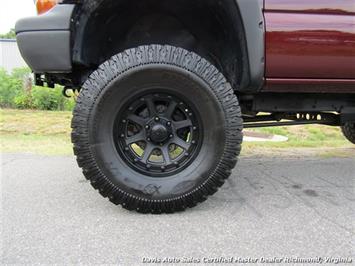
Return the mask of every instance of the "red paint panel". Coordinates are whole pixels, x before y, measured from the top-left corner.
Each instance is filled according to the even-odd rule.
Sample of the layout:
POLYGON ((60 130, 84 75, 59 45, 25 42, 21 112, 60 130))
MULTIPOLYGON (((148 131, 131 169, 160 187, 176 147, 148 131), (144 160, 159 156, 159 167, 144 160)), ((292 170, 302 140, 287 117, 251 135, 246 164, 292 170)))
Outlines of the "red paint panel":
POLYGON ((355 14, 355 0, 265 0, 265 9, 269 11, 285 11, 305 13, 330 14, 355 14))
MULTIPOLYGON (((348 79, 355 78, 355 15, 324 14, 289 12, 284 10, 276 11, 275 9, 287 8, 286 4, 282 4, 276 5, 276 3, 289 3, 288 9, 295 11, 310 9, 315 10, 317 2, 324 4, 319 6, 323 11, 327 7, 324 3, 329 1, 308 1, 308 7, 306 1, 288 1, 266 0, 266 8, 274 10, 265 13, 266 25, 266 76, 270 78, 309 78, 348 79), (304 4, 303 8, 300 2, 304 4)), ((337 1, 331 0, 337 3, 346 1, 337 1)), ((348 3, 353 1, 349 0, 348 3)))
POLYGON ((284 79, 270 78, 266 79, 266 83, 265 90, 271 92, 296 92, 319 93, 324 93, 328 92, 335 93, 355 93, 355 80, 347 79, 298 79, 284 79))

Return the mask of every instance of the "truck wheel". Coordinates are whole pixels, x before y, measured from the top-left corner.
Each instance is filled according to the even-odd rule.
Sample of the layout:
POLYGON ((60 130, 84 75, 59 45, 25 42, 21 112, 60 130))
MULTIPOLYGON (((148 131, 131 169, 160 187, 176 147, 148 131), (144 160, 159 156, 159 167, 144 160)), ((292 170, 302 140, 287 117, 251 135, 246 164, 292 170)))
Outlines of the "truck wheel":
POLYGON ((351 123, 347 123, 343 126, 342 127, 342 131, 344 135, 348 140, 354 144, 355 144, 355 123, 353 122, 351 123))
POLYGON ((210 195, 214 194, 230 175, 241 149, 242 135, 242 124, 241 111, 236 97, 230 85, 219 71, 204 59, 193 53, 180 48, 170 46, 150 45, 127 50, 113 57, 104 63, 88 79, 83 86, 77 101, 72 122, 72 140, 77 161, 85 176, 100 193, 114 203, 122 205, 126 209, 146 213, 170 213, 183 210, 205 200, 210 195))

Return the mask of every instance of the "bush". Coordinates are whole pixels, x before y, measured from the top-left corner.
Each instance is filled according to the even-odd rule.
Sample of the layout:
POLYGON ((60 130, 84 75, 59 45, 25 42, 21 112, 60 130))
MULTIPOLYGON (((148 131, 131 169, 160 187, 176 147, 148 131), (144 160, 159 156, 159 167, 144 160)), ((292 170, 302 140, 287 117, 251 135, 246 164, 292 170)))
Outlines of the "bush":
POLYGON ((14 97, 14 107, 21 109, 33 109, 32 100, 32 95, 29 93, 22 92, 20 93, 14 97))
POLYGON ((0 106, 3 107, 14 107, 14 100, 16 96, 20 94, 23 90, 23 88, 22 81, 18 79, 12 77, 8 75, 6 71, 2 69, 0 69, 0 106))
POLYGON ((10 75, 4 70, 0 69, 0 107, 12 108, 27 109, 52 110, 66 110, 70 111, 74 108, 75 102, 74 100, 65 98, 62 94, 62 87, 58 86, 54 89, 32 86, 28 82, 28 78, 30 74, 30 70, 27 68, 22 68, 20 69, 15 69, 10 75), (28 83, 25 89, 25 80, 28 83))
POLYGON ((34 87, 32 91, 33 101, 33 106, 35 109, 46 110, 63 110, 64 104, 64 99, 65 99, 61 93, 61 91, 57 89, 34 87))

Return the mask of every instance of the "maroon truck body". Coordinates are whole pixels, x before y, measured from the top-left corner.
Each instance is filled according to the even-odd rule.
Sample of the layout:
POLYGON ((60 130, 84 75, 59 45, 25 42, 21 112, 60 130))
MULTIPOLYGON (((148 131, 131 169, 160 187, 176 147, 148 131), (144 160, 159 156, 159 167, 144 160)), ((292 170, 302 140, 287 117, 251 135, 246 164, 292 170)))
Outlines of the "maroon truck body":
POLYGON ((267 91, 275 90, 282 91, 282 87, 286 90, 290 90, 289 86, 281 86, 286 84, 295 85, 291 88, 301 91, 314 92, 320 91, 339 92, 354 92, 355 82, 355 2, 350 0, 321 0, 265 0, 266 38, 266 65, 267 91))

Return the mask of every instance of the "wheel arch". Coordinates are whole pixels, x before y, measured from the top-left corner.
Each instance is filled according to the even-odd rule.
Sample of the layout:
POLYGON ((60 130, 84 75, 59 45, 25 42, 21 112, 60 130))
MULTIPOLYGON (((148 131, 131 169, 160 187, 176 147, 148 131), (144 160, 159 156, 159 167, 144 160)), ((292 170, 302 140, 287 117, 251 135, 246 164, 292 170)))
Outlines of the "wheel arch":
POLYGON ((145 44, 152 40, 157 44, 167 44, 181 47, 196 52, 210 60, 223 72, 233 86, 235 90, 243 92, 256 92, 262 87, 264 78, 264 22, 262 10, 263 6, 263 0, 226 0, 222 1, 208 0, 197 0, 193 2, 186 0, 182 0, 169 5, 160 0, 148 0, 138 3, 126 0, 89 0, 82 3, 73 14, 72 33, 72 42, 73 50, 72 57, 74 69, 94 69, 101 63, 113 55, 126 49, 145 44), (154 28, 160 18, 166 26, 159 29, 154 28), (165 29, 171 30, 171 35, 167 36, 165 29), (165 17, 159 16, 168 10, 170 10, 165 17), (150 26, 138 28, 139 23, 150 26), (148 10, 150 7, 152 11, 150 15, 148 10), (98 22, 101 27, 95 26, 98 22), (106 30, 102 30, 103 26, 106 30))

